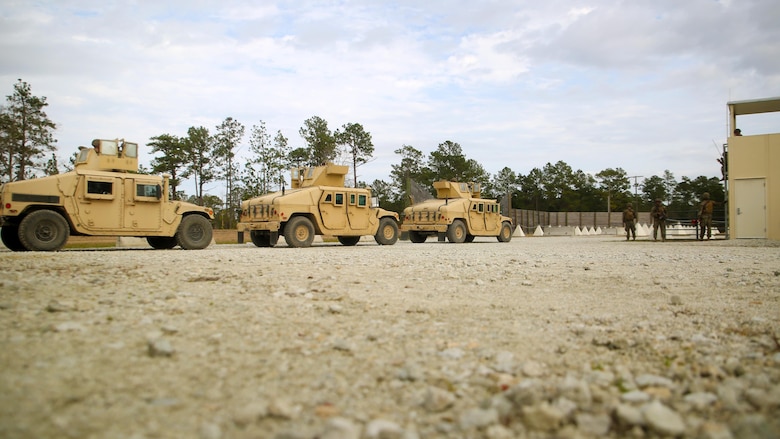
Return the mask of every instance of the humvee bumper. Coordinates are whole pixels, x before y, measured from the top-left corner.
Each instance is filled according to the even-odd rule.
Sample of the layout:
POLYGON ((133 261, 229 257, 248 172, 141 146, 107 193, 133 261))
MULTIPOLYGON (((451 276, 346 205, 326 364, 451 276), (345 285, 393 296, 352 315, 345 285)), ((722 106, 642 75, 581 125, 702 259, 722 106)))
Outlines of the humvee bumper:
POLYGON ((442 233, 447 231, 448 225, 444 224, 405 224, 407 223, 401 225, 400 230, 403 232, 413 231, 430 232, 438 232, 442 233))
POLYGON ((280 221, 264 221, 262 222, 241 222, 237 224, 237 230, 240 232, 256 230, 278 231, 280 227, 280 221))

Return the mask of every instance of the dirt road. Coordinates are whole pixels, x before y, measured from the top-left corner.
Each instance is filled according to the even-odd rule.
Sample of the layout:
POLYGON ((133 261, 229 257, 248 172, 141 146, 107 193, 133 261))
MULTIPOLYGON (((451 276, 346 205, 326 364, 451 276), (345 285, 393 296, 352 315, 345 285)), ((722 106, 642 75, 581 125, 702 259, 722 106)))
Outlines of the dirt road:
POLYGON ((625 242, 619 237, 514 238, 509 244, 487 239, 460 245, 432 242, 381 247, 368 241, 352 248, 328 243, 305 249, 218 245, 201 251, 101 249, 40 253, 0 251, 3 275, 0 279, 0 438, 411 438, 694 437, 780 437, 780 245, 765 241, 669 242, 625 242))

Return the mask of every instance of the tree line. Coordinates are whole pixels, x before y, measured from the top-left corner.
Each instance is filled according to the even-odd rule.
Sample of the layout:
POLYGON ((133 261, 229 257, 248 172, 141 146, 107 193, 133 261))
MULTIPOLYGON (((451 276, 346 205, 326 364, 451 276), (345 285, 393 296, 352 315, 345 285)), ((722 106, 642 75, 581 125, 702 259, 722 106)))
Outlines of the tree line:
MULTIPOLYGON (((371 186, 383 207, 400 212, 413 201, 412 182, 432 193, 432 182, 443 179, 481 183, 483 198, 509 198, 513 208, 547 211, 619 211, 630 203, 640 210, 648 210, 655 199, 662 199, 670 210, 685 215, 695 210, 702 193, 709 192, 714 200, 724 200, 724 191, 720 179, 701 176, 691 179, 683 176, 679 182, 668 169, 660 176, 648 176, 640 183, 621 168, 607 168, 593 175, 574 169, 563 161, 547 164, 524 175, 506 167, 491 176, 478 161, 466 157, 460 144, 447 139, 428 154, 411 145, 403 145, 394 151, 399 161, 392 165, 389 180, 375 180, 369 184, 357 180, 357 168, 373 159, 374 147, 371 134, 359 123, 348 123, 332 132, 327 122, 317 115, 304 121, 298 132, 303 142, 301 147, 291 148, 289 139, 279 129, 272 135, 262 120, 250 127, 247 152, 239 164, 236 153, 244 144, 246 126, 229 116, 211 130, 202 126, 191 126, 184 135, 164 133, 152 137, 147 143, 154 155, 150 169, 140 168, 141 173, 169 173, 172 197, 212 207, 218 218, 217 227, 234 227, 241 200, 280 189, 285 183, 290 167, 310 166, 333 162, 350 165, 352 170, 351 186, 371 186), (204 192, 207 184, 224 182, 224 199, 204 192), (180 189, 183 180, 191 178, 195 184, 195 194, 187 194, 180 189)), ((0 181, 15 181, 60 173, 56 157, 55 124, 46 115, 47 98, 33 96, 29 84, 19 79, 0 112, 0 181)), ((63 166, 64 170, 72 169, 72 162, 63 166)))
POLYGON ((421 150, 406 144, 394 151, 400 158, 399 163, 391 166, 390 181, 376 180, 371 185, 385 207, 399 211, 410 204, 414 197, 408 180, 412 180, 427 188, 431 188, 434 181, 442 179, 481 183, 483 198, 510 198, 512 208, 557 212, 568 211, 622 211, 629 203, 639 210, 650 210, 655 199, 661 199, 668 207, 670 211, 678 213, 681 217, 694 215, 703 192, 709 192, 713 200, 724 200, 724 190, 720 179, 713 177, 700 176, 693 179, 684 176, 679 182, 668 169, 662 175, 645 177, 641 184, 636 176, 633 181, 623 168, 607 168, 593 175, 574 169, 565 162, 548 163, 540 168, 534 168, 524 175, 506 167, 491 176, 476 160, 467 158, 460 144, 447 140, 426 156, 421 150))

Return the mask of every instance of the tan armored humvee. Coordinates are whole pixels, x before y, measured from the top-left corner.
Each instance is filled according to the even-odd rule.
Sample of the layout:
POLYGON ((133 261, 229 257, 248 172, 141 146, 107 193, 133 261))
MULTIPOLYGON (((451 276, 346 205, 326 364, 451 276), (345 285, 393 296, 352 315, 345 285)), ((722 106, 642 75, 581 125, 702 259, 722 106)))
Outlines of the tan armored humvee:
POLYGON ((439 241, 447 240, 454 243, 472 242, 476 236, 495 236, 501 242, 507 242, 511 240, 513 228, 511 218, 501 215, 499 203, 494 200, 482 199, 479 183, 463 183, 447 181, 437 181, 433 185, 437 192, 437 198, 417 203, 404 209, 401 230, 408 232, 410 241, 422 244, 429 236, 436 235, 439 241))
POLYGON ((295 168, 291 170, 291 188, 243 201, 240 220, 238 226, 239 242, 243 242, 243 232, 249 231, 252 242, 259 247, 273 247, 281 234, 290 247, 310 247, 315 235, 325 235, 336 236, 341 244, 348 246, 356 245, 362 236, 373 235, 379 245, 392 245, 398 240, 398 214, 372 205, 371 190, 364 188, 350 188, 343 186, 348 167, 329 163, 324 166, 295 168))
POLYGON ((203 249, 211 243, 213 213, 211 209, 184 202, 169 200, 169 176, 138 175, 138 145, 124 140, 96 140, 92 142, 93 148, 80 147, 74 170, 62 174, 4 184, 0 188, 0 235, 5 246, 14 251, 57 251, 66 244, 70 235, 115 236, 145 237, 151 246, 158 249, 169 249, 178 245, 185 249, 203 249))

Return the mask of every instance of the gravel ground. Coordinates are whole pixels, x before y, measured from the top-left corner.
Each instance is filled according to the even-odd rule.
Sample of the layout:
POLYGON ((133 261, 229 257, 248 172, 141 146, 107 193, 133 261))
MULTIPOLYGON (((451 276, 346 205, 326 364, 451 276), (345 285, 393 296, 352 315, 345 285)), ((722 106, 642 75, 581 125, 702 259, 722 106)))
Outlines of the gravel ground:
POLYGON ((249 245, 217 245, 201 251, 121 249, 40 253, 0 251, 4 272, 0 282, 0 438, 325 438, 668 438, 780 438, 780 243, 767 241, 655 242, 603 237, 516 238, 506 245, 489 239, 462 245, 400 242, 384 248, 368 241, 351 248, 323 242, 309 249, 259 248, 249 245))

